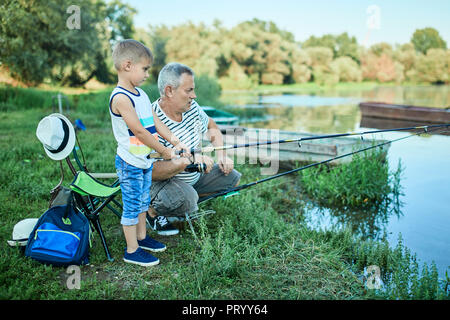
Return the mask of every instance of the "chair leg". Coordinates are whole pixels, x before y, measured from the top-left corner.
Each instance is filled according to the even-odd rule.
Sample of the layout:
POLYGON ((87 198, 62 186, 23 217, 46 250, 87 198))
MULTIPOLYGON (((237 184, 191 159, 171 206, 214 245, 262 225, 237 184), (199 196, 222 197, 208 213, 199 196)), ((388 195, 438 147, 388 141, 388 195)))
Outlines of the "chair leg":
POLYGON ((91 219, 91 221, 94 226, 94 227, 99 234, 103 246, 108 260, 113 263, 114 259, 111 255, 105 238, 100 222, 98 216, 97 216, 93 219, 91 219))

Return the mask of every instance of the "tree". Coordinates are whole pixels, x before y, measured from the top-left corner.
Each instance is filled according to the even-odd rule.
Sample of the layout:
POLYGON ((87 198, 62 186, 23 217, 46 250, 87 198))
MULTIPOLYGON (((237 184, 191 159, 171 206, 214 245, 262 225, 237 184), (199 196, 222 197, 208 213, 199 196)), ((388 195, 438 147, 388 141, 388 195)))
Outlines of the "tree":
POLYGON ((402 64, 397 61, 394 61, 391 56, 386 53, 382 53, 380 57, 370 51, 361 57, 361 67, 362 71, 363 79, 370 80, 375 80, 381 82, 388 82, 393 81, 400 82, 404 80, 404 68, 402 64))
POLYGON ((132 10, 116 12, 117 7, 123 9, 128 6, 119 7, 120 1, 114 1, 108 5, 101 1, 83 0, 77 1, 76 5, 79 10, 71 11, 67 8, 72 7, 73 1, 67 0, 49 1, 51 2, 33 1, 3 0, 0 6, 0 60, 14 77, 30 85, 36 85, 47 79, 70 85, 81 85, 96 75, 103 80, 108 80, 109 69, 106 57, 110 55, 110 41, 122 36, 129 36, 132 29, 131 20, 124 17, 131 14, 132 10), (69 23, 73 14, 79 15, 79 26, 74 26, 69 23))
POLYGON ((339 81, 352 82, 360 82, 362 79, 362 73, 358 64, 351 58, 346 56, 343 56, 336 59, 330 64, 330 68, 339 76, 339 81))
POLYGON ((404 66, 404 70, 405 74, 414 67, 417 57, 417 55, 414 47, 412 43, 407 43, 400 46, 394 51, 393 56, 394 60, 398 61, 399 62, 404 66))
POLYGON ((422 29, 417 29, 412 36, 411 41, 417 51, 426 54, 429 49, 434 48, 439 48, 446 49, 447 47, 446 43, 440 36, 438 31, 433 28, 429 27, 422 29))
POLYGON ((357 40, 355 36, 350 37, 346 32, 338 35, 326 34, 320 37, 312 36, 302 43, 302 48, 317 47, 326 47, 332 50, 333 54, 333 58, 337 58, 343 56, 348 56, 355 60, 355 61, 359 62, 359 57, 357 40))
POLYGON ((219 39, 216 39, 212 30, 203 24, 196 25, 191 22, 173 27, 170 31, 165 47, 167 54, 167 61, 177 61, 185 64, 191 67, 197 75, 204 74, 212 77, 216 77, 218 66, 216 59, 218 55, 219 47, 219 39))
POLYGON ((417 59, 414 69, 410 70, 407 75, 411 80, 419 82, 434 83, 448 83, 450 80, 450 50, 432 48, 428 50, 426 55, 420 54, 417 59))

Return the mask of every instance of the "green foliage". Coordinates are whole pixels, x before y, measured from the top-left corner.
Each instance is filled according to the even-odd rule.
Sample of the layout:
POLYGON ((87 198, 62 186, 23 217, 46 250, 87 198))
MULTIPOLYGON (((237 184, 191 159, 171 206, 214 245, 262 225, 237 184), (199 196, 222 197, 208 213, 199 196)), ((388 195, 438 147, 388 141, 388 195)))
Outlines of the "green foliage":
POLYGON ((0 111, 17 110, 24 110, 34 108, 50 108, 52 104, 52 96, 54 96, 58 93, 55 92, 45 91, 31 88, 27 89, 18 87, 4 86, 0 86, 0 111))
POLYGON ((346 56, 342 56, 334 60, 330 65, 331 69, 339 76, 339 81, 348 82, 360 82, 362 79, 362 74, 361 70, 356 62, 351 58, 346 56))
POLYGON ((400 234, 398 240, 396 247, 391 249, 386 241, 381 242, 376 244, 370 241, 359 242, 359 244, 352 249, 353 261, 355 267, 360 270, 370 265, 379 266, 381 273, 381 288, 373 290, 368 290, 369 297, 380 299, 401 300, 436 300, 449 299, 450 292, 446 290, 450 279, 439 279, 438 272, 435 264, 433 261, 430 266, 425 263, 420 266, 416 256, 412 254, 404 244, 400 234))
POLYGON ((14 77, 27 84, 39 84, 46 80, 59 82, 64 85, 81 85, 96 75, 102 81, 112 81, 108 72, 107 57, 110 53, 110 42, 121 37, 129 37, 132 33, 132 18, 133 10, 117 1, 107 4, 102 1, 81 0, 76 3, 79 8, 78 12, 65 12, 74 2, 67 0, 61 0, 49 2, 35 1, 21 1, 7 0, 2 2, 0 9, 0 44, 2 48, 0 52, 0 59, 14 77), (79 28, 68 27, 68 22, 75 13, 80 15, 79 28))
POLYGON ((394 186, 399 187, 399 181, 402 169, 400 164, 396 173, 390 173, 388 163, 385 158, 385 152, 381 149, 373 151, 367 151, 361 154, 359 153, 353 155, 352 161, 329 169, 325 166, 318 166, 302 172, 301 179, 306 193, 320 204, 328 206, 349 207, 360 207, 371 206, 385 202, 391 202, 390 197, 391 193, 399 194, 401 190, 395 190, 394 186))
POLYGON ((333 57, 336 58, 346 56, 351 58, 357 62, 359 62, 359 56, 357 40, 354 36, 350 37, 346 32, 339 35, 328 34, 318 37, 312 36, 302 43, 302 48, 315 47, 325 47, 330 49, 333 53, 333 57))
POLYGON ((411 41, 417 51, 423 54, 427 53, 430 48, 436 48, 447 49, 447 44, 441 37, 436 29, 428 27, 423 29, 417 29, 412 36, 411 41))
POLYGON ((450 51, 441 49, 429 49, 426 55, 419 54, 415 62, 415 68, 411 70, 407 73, 408 78, 416 82, 437 83, 447 83, 450 79, 450 51))

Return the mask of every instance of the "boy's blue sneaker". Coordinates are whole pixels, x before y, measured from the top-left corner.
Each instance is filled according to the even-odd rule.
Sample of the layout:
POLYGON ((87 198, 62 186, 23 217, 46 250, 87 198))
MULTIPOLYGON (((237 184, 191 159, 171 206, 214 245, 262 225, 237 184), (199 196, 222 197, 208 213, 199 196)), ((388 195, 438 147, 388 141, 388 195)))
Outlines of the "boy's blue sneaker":
POLYGON ((145 239, 141 240, 138 240, 138 244, 140 248, 154 252, 161 252, 165 250, 166 250, 166 246, 164 244, 157 241, 151 238, 147 235, 145 239))
POLYGON ((125 250, 125 251, 123 259, 125 262, 139 265, 147 267, 149 266, 153 266, 159 264, 159 259, 153 256, 139 247, 136 251, 130 254, 125 250))

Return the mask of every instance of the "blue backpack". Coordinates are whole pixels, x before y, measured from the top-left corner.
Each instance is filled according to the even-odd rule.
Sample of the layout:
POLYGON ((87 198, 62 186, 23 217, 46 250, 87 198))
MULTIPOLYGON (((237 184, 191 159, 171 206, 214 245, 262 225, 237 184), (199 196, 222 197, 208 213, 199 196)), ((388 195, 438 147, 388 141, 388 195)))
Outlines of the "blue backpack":
POLYGON ((89 263, 89 237, 90 227, 88 219, 73 207, 72 196, 66 205, 54 206, 47 210, 39 219, 29 237, 25 251, 25 255, 40 262, 57 266, 80 265, 89 263))

